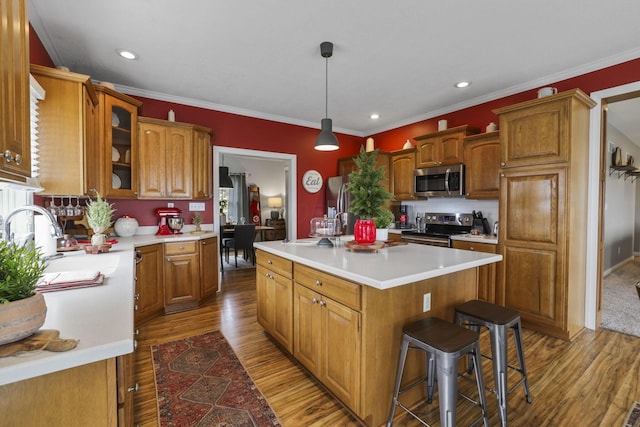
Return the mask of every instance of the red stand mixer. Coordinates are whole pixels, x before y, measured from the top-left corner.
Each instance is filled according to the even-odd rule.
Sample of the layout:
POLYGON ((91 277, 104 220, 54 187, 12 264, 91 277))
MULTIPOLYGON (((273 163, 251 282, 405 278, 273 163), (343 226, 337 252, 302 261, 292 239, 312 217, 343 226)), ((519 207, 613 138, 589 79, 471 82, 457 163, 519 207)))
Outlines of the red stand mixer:
POLYGON ((184 222, 183 218, 180 216, 181 210, 177 208, 155 208, 155 214, 159 219, 158 230, 155 235, 164 235, 183 234, 180 230, 183 226, 184 222))

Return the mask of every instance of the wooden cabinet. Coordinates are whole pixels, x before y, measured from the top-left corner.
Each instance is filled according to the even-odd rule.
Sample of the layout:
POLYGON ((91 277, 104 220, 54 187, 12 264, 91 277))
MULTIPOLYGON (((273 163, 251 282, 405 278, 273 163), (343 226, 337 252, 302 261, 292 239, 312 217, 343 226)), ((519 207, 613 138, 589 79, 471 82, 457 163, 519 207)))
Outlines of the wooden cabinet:
POLYGON ((201 282, 200 299, 208 297, 214 294, 218 291, 218 271, 217 267, 218 263, 218 248, 217 237, 212 237, 210 238, 199 240, 200 250, 200 276, 201 282))
POLYGON ((500 179, 499 234, 499 251, 504 257, 499 267, 495 302, 520 310, 524 326, 562 339, 573 339, 584 327, 585 299, 587 180, 589 110, 596 104, 580 90, 574 90, 496 110, 500 117, 500 138, 503 166, 500 179))
POLYGON ((138 189, 137 181, 138 173, 137 121, 138 111, 142 104, 140 101, 106 87, 99 85, 95 87, 98 99, 98 145, 94 149, 93 144, 88 144, 87 149, 88 156, 99 159, 99 174, 95 183, 89 182, 88 189, 97 188, 104 197, 125 198, 136 198, 138 189), (98 153, 91 153, 97 149, 98 153))
MULTIPOLYGON (((99 184, 104 176, 103 156, 98 144, 97 97, 90 76, 32 64, 30 71, 46 92, 45 99, 39 102, 39 132, 42 143, 39 148, 40 175, 39 180, 44 190, 39 194, 46 195, 95 195, 91 190, 98 190, 103 196, 108 192, 99 184)), ((110 154, 107 161, 111 162, 110 154)))
POLYGON ((210 148, 204 135, 210 135, 210 130, 194 125, 144 117, 140 117, 138 121, 139 149, 139 198, 156 199, 179 199, 210 198, 210 185, 211 175, 210 148), (194 181, 199 188, 195 190, 202 195, 194 194, 194 181), (197 173, 197 179, 193 178, 197 173))
POLYGON ((486 133, 465 137, 464 142, 465 182, 466 197, 472 199, 499 199, 500 142, 499 137, 499 132, 494 132, 486 133))
MULTIPOLYGON (((495 302, 496 263, 478 267, 478 299, 484 300, 493 303, 495 302)), ((458 249, 490 253, 497 253, 497 245, 489 243, 463 241, 461 240, 452 240, 452 246, 454 249, 458 249)))
POLYGON ((198 127, 194 127, 193 134, 194 149, 193 174, 193 192, 192 199, 203 200, 207 200, 212 198, 212 161, 211 134, 209 129, 198 127))
POLYGON ((361 336, 361 285, 356 284, 301 265, 296 265, 294 292, 294 356, 347 406, 358 412, 360 407, 361 336))
POLYGON ((284 219, 265 219, 265 226, 274 227, 274 230, 265 230, 265 240, 284 240, 286 237, 286 223, 284 219))
MULTIPOLYGON (((376 160, 376 168, 384 168, 384 177, 382 183, 386 191, 391 191, 391 181, 390 177, 391 171, 391 153, 383 151, 379 151, 376 160)), ((358 169, 353 156, 338 159, 338 175, 345 176, 358 169)))
POLYGON ((390 164, 390 192, 394 195, 394 199, 399 201, 404 200, 415 200, 414 191, 415 150, 416 149, 408 149, 395 152, 391 155, 390 164))
POLYGON ((30 132, 30 102, 29 79, 29 44, 28 40, 29 24, 24 0, 2 0, 0 4, 1 23, 0 28, 0 62, 2 95, 0 99, 0 148, 3 159, 0 163, 0 177, 23 181, 31 175, 30 132))
POLYGON ((133 393, 138 391, 138 387, 135 380, 135 352, 116 357, 117 396, 117 426, 134 426, 134 398, 133 393))
POLYGON ((257 261, 256 276, 257 308, 257 319, 261 326, 289 352, 293 354, 293 269, 292 262, 277 256, 258 250, 256 254, 257 261))
POLYGON ((136 271, 135 284, 136 288, 134 314, 134 321, 137 326, 162 312, 164 307, 163 279, 163 248, 161 243, 139 247, 135 249, 136 257, 136 271))
POLYGON ((198 245, 197 241, 184 241, 164 244, 164 253, 165 257, 164 268, 164 291, 165 313, 170 313, 187 310, 197 307, 200 297, 200 267, 198 245))
POLYGON ((419 168, 464 163, 463 141, 466 136, 478 133, 479 129, 465 125, 414 138, 416 142, 416 157, 415 168, 419 168))

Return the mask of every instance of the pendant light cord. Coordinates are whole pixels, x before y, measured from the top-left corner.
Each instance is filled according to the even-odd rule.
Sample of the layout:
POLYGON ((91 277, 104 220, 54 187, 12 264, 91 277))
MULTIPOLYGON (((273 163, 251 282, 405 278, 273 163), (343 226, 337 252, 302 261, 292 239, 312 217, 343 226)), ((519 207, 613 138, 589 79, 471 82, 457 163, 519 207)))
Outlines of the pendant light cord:
POLYGON ((326 87, 325 94, 325 118, 328 118, 328 57, 325 57, 325 89, 326 87))

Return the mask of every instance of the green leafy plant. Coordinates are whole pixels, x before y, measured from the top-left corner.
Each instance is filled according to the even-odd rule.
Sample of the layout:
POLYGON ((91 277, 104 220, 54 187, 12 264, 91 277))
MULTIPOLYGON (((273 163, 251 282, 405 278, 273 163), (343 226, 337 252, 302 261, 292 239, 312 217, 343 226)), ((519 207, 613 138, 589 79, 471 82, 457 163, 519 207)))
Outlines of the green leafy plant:
POLYGON ((220 212, 222 212, 228 205, 228 200, 226 199, 221 199, 219 200, 220 212))
POLYGON ((2 240, 0 242, 0 303, 4 304, 33 296, 38 281, 42 276, 46 267, 46 263, 40 252, 32 243, 21 246, 13 242, 9 242, 2 240))
POLYGON ((97 197, 95 201, 88 200, 87 205, 87 221, 89 226, 97 233, 101 233, 111 226, 112 222, 112 215, 115 210, 112 204, 110 204, 97 193, 97 197))
POLYGON ((193 224, 197 226, 201 224, 202 222, 202 217, 199 213, 195 213, 197 214, 194 214, 192 221, 193 224))
POLYGON ((393 217, 390 211, 385 207, 385 203, 394 196, 386 190, 382 184, 384 177, 384 169, 377 167, 376 161, 379 150, 375 150, 369 153, 365 151, 364 147, 361 147, 359 155, 353 159, 356 164, 358 169, 350 173, 350 182, 347 187, 347 191, 351 192, 354 196, 350 206, 349 211, 363 219, 369 218, 374 219, 377 228, 384 228, 388 227, 393 217))

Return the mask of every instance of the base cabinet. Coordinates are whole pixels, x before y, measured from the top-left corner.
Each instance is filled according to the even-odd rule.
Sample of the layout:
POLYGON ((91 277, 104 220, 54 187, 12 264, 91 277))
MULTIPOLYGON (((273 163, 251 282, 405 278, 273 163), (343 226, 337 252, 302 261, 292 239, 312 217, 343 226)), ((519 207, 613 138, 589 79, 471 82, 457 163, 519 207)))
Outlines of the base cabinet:
POLYGON ((200 247, 200 275, 201 283, 200 298, 202 299, 210 296, 214 294, 218 291, 218 273, 217 275, 218 246, 216 237, 204 239, 199 241, 200 247))
POLYGON ((164 244, 165 261, 164 264, 164 287, 165 313, 170 313, 187 310, 197 307, 200 297, 200 264, 197 241, 183 241, 185 242, 167 243, 164 244))
MULTIPOLYGON (((478 299, 490 302, 495 303, 496 266, 495 263, 478 267, 478 299)), ((452 245, 453 249, 458 249, 490 253, 497 253, 497 245, 488 243, 472 242, 453 240, 452 245)))
POLYGON ((162 312, 164 307, 164 294, 162 285, 163 281, 163 249, 162 244, 155 244, 141 247, 135 249, 136 257, 136 271, 135 284, 136 288, 134 312, 134 321, 136 325, 140 324, 162 312))
POLYGON ((256 255, 257 263, 256 274, 257 308, 257 319, 261 326, 288 351, 292 353, 293 349, 293 270, 291 261, 257 250, 256 255))
POLYGON ((305 271, 316 277, 313 285, 315 289, 311 289, 296 280, 294 287, 294 356, 332 392, 344 403, 355 411, 359 411, 359 393, 361 338, 360 333, 361 313, 328 297, 326 293, 342 293, 341 286, 358 287, 358 293, 360 285, 350 283, 309 269, 305 271))

